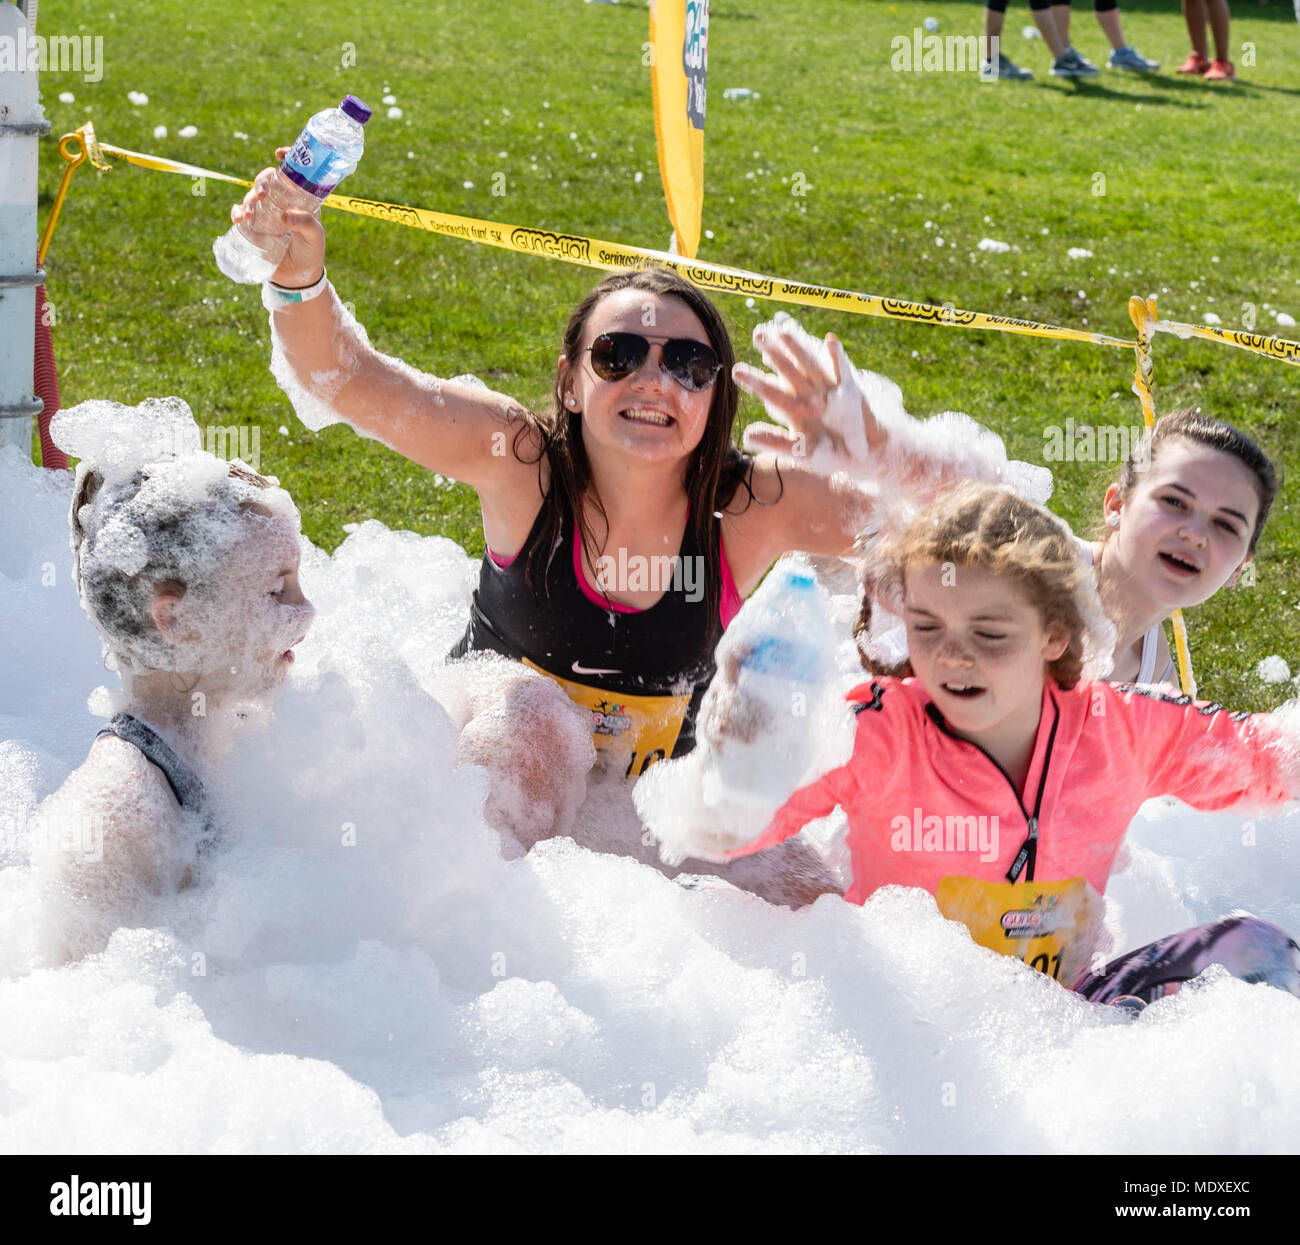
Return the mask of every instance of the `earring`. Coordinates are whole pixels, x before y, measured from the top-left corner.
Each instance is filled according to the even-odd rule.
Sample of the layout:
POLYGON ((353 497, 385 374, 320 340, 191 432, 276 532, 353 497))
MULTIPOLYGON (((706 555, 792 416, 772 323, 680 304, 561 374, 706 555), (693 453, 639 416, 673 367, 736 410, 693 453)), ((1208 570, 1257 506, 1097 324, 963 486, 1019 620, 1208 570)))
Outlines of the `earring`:
POLYGON ((576 399, 572 396, 570 396, 565 399, 565 404, 571 409, 576 408, 576 399))
POLYGON ((1106 522, 1109 527, 1116 528, 1119 526, 1120 519, 1119 515, 1115 513, 1107 514, 1106 522))
POLYGON ((196 674, 192 682, 187 686, 182 686, 178 679, 178 672, 171 672, 169 676, 169 682, 172 688, 177 692, 183 694, 187 694, 194 690, 202 675, 196 674))

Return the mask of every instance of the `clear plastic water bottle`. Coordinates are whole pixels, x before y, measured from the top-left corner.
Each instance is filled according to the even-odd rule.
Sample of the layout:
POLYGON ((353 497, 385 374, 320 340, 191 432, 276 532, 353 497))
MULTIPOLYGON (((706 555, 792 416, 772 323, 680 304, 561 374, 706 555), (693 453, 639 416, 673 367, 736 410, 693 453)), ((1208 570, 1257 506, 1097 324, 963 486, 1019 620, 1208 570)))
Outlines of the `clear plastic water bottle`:
POLYGON ((837 636, 832 620, 829 598, 809 566, 791 559, 776 566, 730 627, 717 656, 724 669, 728 649, 741 659, 732 702, 736 713, 749 720, 745 733, 754 728, 750 742, 734 736, 708 742, 714 757, 705 778, 705 802, 744 800, 765 804, 780 804, 794 791, 815 759, 823 732, 821 720, 828 693, 834 698, 837 636))
POLYGON ((372 110, 354 95, 347 95, 337 107, 324 110, 311 117, 282 162, 279 173, 251 217, 233 226, 212 244, 217 265, 226 276, 239 283, 261 283, 269 278, 284 258, 293 237, 284 224, 285 212, 304 210, 319 215, 320 203, 357 165, 364 148, 364 128, 372 110))

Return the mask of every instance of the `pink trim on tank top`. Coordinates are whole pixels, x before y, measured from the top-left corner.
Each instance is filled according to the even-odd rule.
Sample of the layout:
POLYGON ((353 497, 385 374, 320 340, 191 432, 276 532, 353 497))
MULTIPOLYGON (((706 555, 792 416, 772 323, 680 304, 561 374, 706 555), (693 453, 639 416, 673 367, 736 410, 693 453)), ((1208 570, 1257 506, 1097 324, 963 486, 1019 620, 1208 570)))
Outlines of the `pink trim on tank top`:
MULTIPOLYGON (((743 600, 737 588, 719 535, 719 551, 722 581, 719 615, 723 628, 727 628, 742 606, 743 600)), ((580 589, 588 600, 602 609, 611 609, 616 613, 630 614, 644 612, 638 608, 606 600, 591 587, 586 579, 580 554, 576 524, 574 530, 573 554, 575 577, 580 589)), ((498 555, 487 547, 486 552, 494 564, 501 569, 507 569, 519 555, 498 555)))

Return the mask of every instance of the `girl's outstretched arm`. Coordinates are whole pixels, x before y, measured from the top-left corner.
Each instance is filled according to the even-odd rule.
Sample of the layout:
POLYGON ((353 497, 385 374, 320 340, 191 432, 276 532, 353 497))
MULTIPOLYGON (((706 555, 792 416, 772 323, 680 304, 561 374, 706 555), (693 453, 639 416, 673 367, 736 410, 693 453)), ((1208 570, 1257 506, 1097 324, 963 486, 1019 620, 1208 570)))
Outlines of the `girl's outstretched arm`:
POLYGON ((1236 806, 1274 807, 1300 797, 1300 702, 1292 701, 1273 712, 1254 715, 1232 712, 1219 705, 1132 685, 1093 684, 1094 694, 1102 697, 1101 713, 1110 711, 1105 702, 1113 698, 1127 722, 1126 743, 1140 752, 1148 779, 1146 796, 1172 795, 1198 809, 1215 810, 1236 806))
MULTIPOLYGON (((315 427, 342 420, 428 469, 472 485, 480 491, 505 494, 536 478, 534 435, 523 407, 508 396, 472 385, 441 380, 376 350, 330 286, 319 296, 272 310, 273 370, 306 424, 315 427), (520 455, 513 453, 515 435, 521 436, 520 455)), ((300 290, 314 287, 324 275, 325 232, 318 218, 307 212, 290 212, 285 223, 293 235, 289 250, 273 277, 275 286, 300 290)), ((252 213, 278 171, 270 167, 261 172, 243 202, 231 208, 235 223, 252 213)))

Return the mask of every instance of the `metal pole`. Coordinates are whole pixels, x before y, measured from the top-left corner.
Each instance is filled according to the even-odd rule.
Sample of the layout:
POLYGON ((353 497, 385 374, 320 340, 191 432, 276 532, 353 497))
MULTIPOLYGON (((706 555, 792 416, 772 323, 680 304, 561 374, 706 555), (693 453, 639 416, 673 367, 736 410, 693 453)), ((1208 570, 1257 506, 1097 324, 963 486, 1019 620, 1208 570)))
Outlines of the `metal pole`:
POLYGON ((41 412, 42 404, 33 392, 35 289, 45 278, 35 267, 38 140, 51 129, 38 103, 38 74, 27 68, 34 30, 22 7, 0 0, 0 38, 14 50, 14 68, 0 72, 0 445, 16 444, 25 455, 30 455, 33 417, 41 412))

